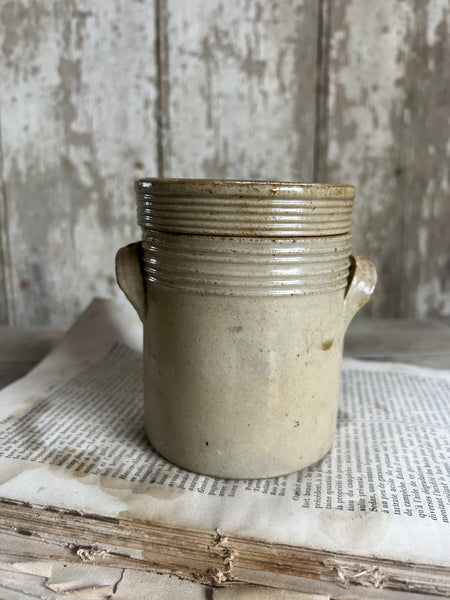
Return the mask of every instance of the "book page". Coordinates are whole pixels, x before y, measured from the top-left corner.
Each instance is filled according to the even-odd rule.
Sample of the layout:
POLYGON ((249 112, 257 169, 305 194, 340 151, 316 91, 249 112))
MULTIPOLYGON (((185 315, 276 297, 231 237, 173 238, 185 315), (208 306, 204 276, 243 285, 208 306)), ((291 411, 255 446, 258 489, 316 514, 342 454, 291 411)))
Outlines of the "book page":
POLYGON ((143 424, 142 333, 140 322, 111 301, 96 300, 53 352, 32 373, 0 392, 0 497, 67 508, 91 514, 143 520, 214 531, 329 551, 450 566, 448 550, 450 505, 450 372, 392 364, 344 360, 340 407, 335 441, 331 452, 317 464, 289 476, 263 480, 225 480, 197 475, 171 464, 154 451, 147 440, 143 424))

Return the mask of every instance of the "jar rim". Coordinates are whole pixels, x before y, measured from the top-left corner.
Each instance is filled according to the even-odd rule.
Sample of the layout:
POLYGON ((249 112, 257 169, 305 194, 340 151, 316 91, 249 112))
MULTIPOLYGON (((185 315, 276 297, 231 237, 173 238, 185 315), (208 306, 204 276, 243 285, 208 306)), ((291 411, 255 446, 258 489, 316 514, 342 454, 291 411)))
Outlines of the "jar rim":
POLYGON ((135 181, 135 192, 162 195, 171 195, 178 192, 184 194, 218 195, 222 193, 248 196, 252 197, 262 195, 269 197, 302 198, 322 198, 353 199, 356 191, 355 187, 349 184, 319 183, 315 182, 309 183, 263 180, 216 179, 174 178, 141 178, 135 181))

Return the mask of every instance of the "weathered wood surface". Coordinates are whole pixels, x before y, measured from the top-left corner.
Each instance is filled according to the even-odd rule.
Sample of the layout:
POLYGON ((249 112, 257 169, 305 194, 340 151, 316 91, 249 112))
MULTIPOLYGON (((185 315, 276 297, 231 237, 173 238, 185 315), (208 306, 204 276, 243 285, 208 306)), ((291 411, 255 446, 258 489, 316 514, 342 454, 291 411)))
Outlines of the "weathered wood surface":
POLYGON ((10 282, 8 278, 11 272, 8 242, 7 215, 5 188, 2 171, 3 157, 1 131, 1 111, 0 114, 0 324, 2 325, 9 322, 9 299, 11 295, 8 291, 10 282))
POLYGON ((299 0, 263 3, 256 0, 238 0, 232 3, 226 0, 192 0, 188 2, 177 0, 161 0, 161 27, 164 38, 161 66, 165 95, 163 109, 165 116, 162 134, 165 176, 196 176, 249 179, 313 180, 313 169, 315 116, 315 87, 318 3, 299 0))
POLYGON ((130 0, 125 7, 120 0, 105 3, 82 0, 61 3, 55 0, 14 0, 0 4, 3 57, 1 75, 3 177, 7 211, 7 239, 3 242, 10 250, 11 262, 6 264, 11 282, 8 321, 14 324, 69 324, 95 294, 122 298, 114 279, 114 255, 117 248, 137 236, 132 180, 143 173, 155 172, 156 158, 155 126, 156 66, 154 58, 155 20, 153 4, 130 0))
POLYGON ((450 314, 450 187, 449 174, 450 152, 450 122, 448 117, 450 102, 450 4, 444 0, 421 0, 373 2, 354 0, 329 1, 328 28, 330 35, 327 95, 328 115, 323 125, 320 172, 320 179, 346 181, 356 184, 358 191, 353 224, 355 251, 373 259, 378 269, 379 279, 377 289, 366 313, 380 316, 403 317, 450 314))
POLYGON ((364 360, 391 361, 443 369, 450 369, 450 319, 429 319, 425 321, 414 319, 375 319, 355 319, 350 325, 345 338, 344 355, 350 357, 364 360))
POLYGON ((366 3, 355 0, 282 0, 266 3, 256 0, 143 0, 101 2, 42 0, 0 0, 1 85, 0 288, 0 323, 20 325, 49 324, 66 327, 94 295, 109 295, 125 302, 115 283, 113 265, 116 248, 138 237, 131 181, 144 175, 335 181, 357 184, 358 190, 354 221, 354 250, 374 260, 379 270, 379 284, 365 316, 441 316, 450 315, 450 215, 449 182, 450 124, 448 117, 450 90, 449 6, 447 0, 409 0, 366 3))

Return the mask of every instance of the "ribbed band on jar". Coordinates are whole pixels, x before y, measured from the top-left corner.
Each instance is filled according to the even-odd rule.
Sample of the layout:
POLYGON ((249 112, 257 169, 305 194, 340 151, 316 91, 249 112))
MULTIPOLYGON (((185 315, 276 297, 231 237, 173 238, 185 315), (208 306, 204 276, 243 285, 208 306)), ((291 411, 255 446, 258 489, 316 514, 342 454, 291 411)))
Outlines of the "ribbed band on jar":
POLYGON ((280 237, 335 235, 350 232, 352 207, 355 190, 352 186, 327 184, 307 184, 205 180, 148 179, 136 182, 138 221, 142 227, 161 231, 209 235, 257 236, 280 237))
POLYGON ((351 238, 350 234, 320 238, 275 239, 263 238, 196 236, 158 232, 144 229, 142 246, 145 277, 151 284, 202 294, 249 296, 315 294, 332 292, 345 288, 347 284, 351 238))

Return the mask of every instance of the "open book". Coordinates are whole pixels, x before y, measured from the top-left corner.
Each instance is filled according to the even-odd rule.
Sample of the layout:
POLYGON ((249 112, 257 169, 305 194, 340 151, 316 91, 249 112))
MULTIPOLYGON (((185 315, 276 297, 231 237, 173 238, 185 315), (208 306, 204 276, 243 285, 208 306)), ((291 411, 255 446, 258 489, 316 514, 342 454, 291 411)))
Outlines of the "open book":
POLYGON ((353 591, 373 597, 374 587, 391 593, 412 592, 441 596, 450 596, 450 372, 385 363, 366 363, 345 359, 336 439, 332 451, 319 463, 290 476, 264 480, 222 480, 194 474, 170 464, 153 450, 147 440, 143 425, 141 323, 111 301, 96 299, 50 355, 28 375, 0 392, 0 530, 7 533, 11 551, 20 547, 22 554, 87 561, 175 573, 199 581, 225 584, 238 580, 347 597, 353 591))

